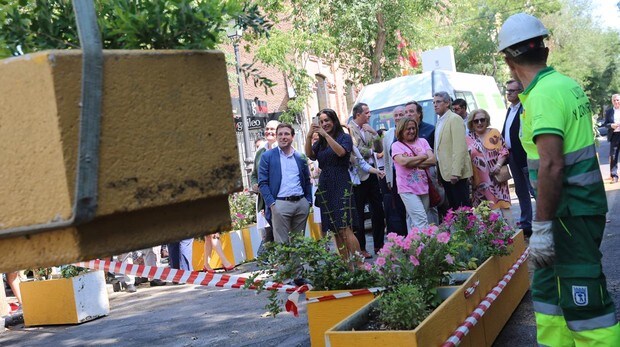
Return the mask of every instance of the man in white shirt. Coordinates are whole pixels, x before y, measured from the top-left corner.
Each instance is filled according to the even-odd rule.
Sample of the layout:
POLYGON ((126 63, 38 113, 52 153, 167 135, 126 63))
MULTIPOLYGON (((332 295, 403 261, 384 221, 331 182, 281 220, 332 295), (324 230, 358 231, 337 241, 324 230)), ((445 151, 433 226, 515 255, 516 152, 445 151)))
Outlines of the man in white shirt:
POLYGON ((610 171, 612 182, 617 184, 618 180, 618 158, 620 146, 620 94, 614 94, 611 99, 612 101, 613 107, 609 108, 605 113, 605 124, 608 128, 608 141, 610 144, 610 171))
POLYGON ((518 81, 514 80, 509 80, 506 84, 506 97, 510 103, 506 116, 506 120, 502 131, 502 135, 509 150, 509 158, 508 163, 512 174, 515 187, 515 191, 518 198, 521 212, 520 217, 520 226, 524 231, 525 237, 530 237, 532 233, 531 225, 533 216, 531 198, 534 194, 533 189, 530 183, 527 162, 527 158, 519 137, 521 130, 520 114, 524 111, 518 96, 523 90, 522 84, 518 81))
POLYGON ((282 123, 277 126, 276 133, 278 147, 267 151, 262 155, 258 173, 260 191, 265 201, 267 217, 272 221, 274 241, 280 243, 289 243, 291 232, 304 234, 309 210, 312 203, 312 186, 306 157, 296 152, 292 145, 294 137, 294 129, 290 124, 282 123))

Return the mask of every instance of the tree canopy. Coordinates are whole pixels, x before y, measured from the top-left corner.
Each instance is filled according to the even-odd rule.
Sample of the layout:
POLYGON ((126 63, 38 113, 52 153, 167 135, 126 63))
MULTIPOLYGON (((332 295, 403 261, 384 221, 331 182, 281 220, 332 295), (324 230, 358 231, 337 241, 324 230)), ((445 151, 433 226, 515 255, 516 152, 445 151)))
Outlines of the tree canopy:
MULTIPOLYGON (((521 0, 462 0, 457 2, 446 0, 193 0, 96 0, 96 7, 105 48, 138 49, 210 49, 225 41, 224 31, 230 19, 237 18, 246 31, 245 37, 254 43, 256 60, 285 72, 288 81, 295 89, 298 98, 289 101, 287 117, 301 113, 310 96, 312 79, 304 69, 310 56, 317 56, 346 70, 348 79, 361 84, 374 83, 403 75, 403 64, 413 73, 421 71, 421 66, 415 64, 420 52, 446 45, 454 46, 457 71, 492 75, 501 85, 510 75, 500 54, 496 53, 498 31, 505 19, 512 14, 523 11, 540 17, 551 32, 548 42, 551 48, 550 63, 560 71, 576 79, 584 88, 598 111, 609 102, 609 95, 620 90, 620 41, 618 32, 602 28, 591 19, 591 2, 584 0, 559 0, 543 1, 521 0), (272 29, 271 22, 285 24, 272 29)), ((74 48, 79 45, 70 0, 0 0, 0 57, 56 48, 74 48)), ((244 66, 246 77, 253 76, 255 84, 266 86, 266 92, 273 83, 262 75, 251 63, 244 66)))

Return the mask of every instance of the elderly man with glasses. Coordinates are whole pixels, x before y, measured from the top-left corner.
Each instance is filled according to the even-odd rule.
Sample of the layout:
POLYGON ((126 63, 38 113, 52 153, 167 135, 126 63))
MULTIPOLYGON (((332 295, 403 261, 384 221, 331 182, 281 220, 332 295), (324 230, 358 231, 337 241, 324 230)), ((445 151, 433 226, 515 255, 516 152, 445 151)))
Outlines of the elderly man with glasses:
POLYGON ((433 105, 438 118, 435 133, 435 145, 434 147, 439 169, 439 177, 445 189, 449 204, 452 209, 456 209, 461 206, 471 206, 470 192, 468 180, 473 174, 470 156, 467 147, 465 136, 465 128, 462 118, 450 110, 451 98, 447 92, 442 91, 434 94, 433 105))

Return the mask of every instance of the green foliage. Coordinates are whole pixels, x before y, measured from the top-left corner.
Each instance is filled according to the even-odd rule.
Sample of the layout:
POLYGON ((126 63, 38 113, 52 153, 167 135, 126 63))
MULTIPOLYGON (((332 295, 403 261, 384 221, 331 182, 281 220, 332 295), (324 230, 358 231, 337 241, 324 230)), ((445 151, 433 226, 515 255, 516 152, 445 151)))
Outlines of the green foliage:
MULTIPOLYGON (((290 243, 284 244, 272 242, 267 245, 266 251, 257 258, 259 270, 250 276, 246 282, 246 287, 256 284, 259 291, 264 290, 265 280, 260 280, 257 284, 257 279, 266 277, 270 280, 280 283, 286 283, 291 280, 303 278, 312 285, 314 290, 334 290, 367 288, 375 286, 377 282, 376 274, 363 269, 356 268, 353 263, 356 259, 346 262, 338 254, 328 250, 329 236, 317 241, 313 239, 304 237, 300 232, 292 238, 290 243)), ((281 311, 282 304, 276 292, 272 291, 269 296, 269 303, 266 307, 274 316, 281 311)))
MULTIPOLYGON (((264 18, 256 4, 241 0, 201 0, 197 1, 177 0, 99 0, 95 4, 104 49, 213 49, 226 38, 225 31, 230 19, 238 19, 239 26, 246 30, 246 35, 259 37, 267 36, 272 24, 264 18)), ((15 55, 49 49, 69 49, 80 47, 71 0, 5 0, 0 3, 0 57, 15 55)), ((262 86, 268 90, 275 85, 270 79, 264 77, 250 64, 241 67, 247 79, 251 78, 255 85, 262 86)))
POLYGON ((49 267, 42 267, 38 268, 35 268, 27 269, 26 272, 31 271, 33 276, 34 280, 45 280, 50 278, 52 271, 53 270, 49 267))
POLYGON ((63 265, 65 266, 61 266, 61 277, 64 278, 69 278, 81 275, 82 274, 89 272, 89 269, 84 268, 75 266, 73 265, 63 265))
POLYGON ((251 224, 256 223, 256 195, 248 191, 243 191, 229 195, 229 199, 230 212, 233 230, 238 230, 251 224))
POLYGON ((551 14, 543 18, 545 24, 551 28, 552 32, 548 41, 550 48, 549 64, 553 66, 560 72, 576 80, 584 89, 590 100, 591 105, 595 114, 602 115, 603 107, 610 104, 610 96, 620 90, 620 72, 617 68, 620 64, 620 36, 618 32, 605 30, 598 26, 591 18, 591 2, 582 0, 573 0, 566 3, 562 10, 551 14))
POLYGON ((389 330, 411 330, 418 326, 432 311, 428 306, 425 300, 423 289, 419 286, 411 284, 403 284, 395 287, 392 291, 384 293, 377 299, 378 307, 378 317, 380 322, 389 330))

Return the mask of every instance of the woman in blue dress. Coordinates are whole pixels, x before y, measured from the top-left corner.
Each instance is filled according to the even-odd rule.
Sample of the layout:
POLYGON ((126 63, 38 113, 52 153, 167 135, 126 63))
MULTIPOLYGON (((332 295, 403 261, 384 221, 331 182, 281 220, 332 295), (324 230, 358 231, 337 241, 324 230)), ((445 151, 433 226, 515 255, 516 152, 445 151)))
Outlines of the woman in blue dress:
POLYGON ((318 123, 313 122, 311 129, 308 133, 305 146, 306 155, 312 160, 318 160, 321 171, 318 188, 316 194, 316 203, 321 210, 322 230, 324 234, 328 231, 334 232, 336 245, 341 256, 346 260, 352 255, 360 252, 360 246, 352 230, 352 214, 355 209, 352 185, 348 170, 350 163, 350 156, 353 145, 351 137, 345 134, 335 111, 330 109, 324 109, 317 113, 318 123), (320 139, 312 145, 312 136, 314 132, 319 133, 320 139))

